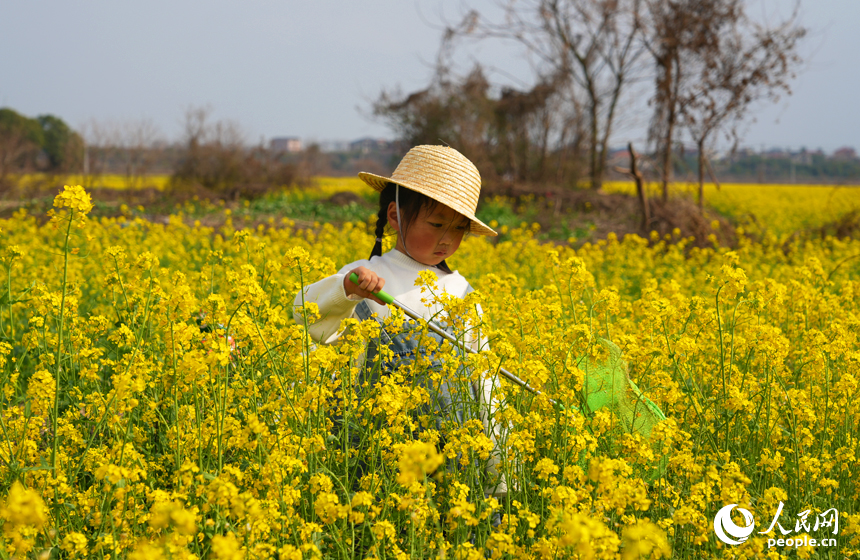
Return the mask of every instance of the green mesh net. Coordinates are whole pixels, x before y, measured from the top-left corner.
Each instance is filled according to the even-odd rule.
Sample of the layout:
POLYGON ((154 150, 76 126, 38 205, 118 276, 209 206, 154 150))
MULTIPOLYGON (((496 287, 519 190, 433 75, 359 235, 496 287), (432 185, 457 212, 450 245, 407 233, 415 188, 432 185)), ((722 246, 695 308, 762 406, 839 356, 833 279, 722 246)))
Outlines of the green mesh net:
MULTIPOLYGON (((628 433, 641 435, 645 440, 650 440, 653 428, 666 417, 658 406, 645 396, 629 377, 627 364, 619 348, 609 340, 598 338, 597 342, 607 351, 608 357, 599 361, 587 356, 579 357, 577 366, 585 373, 583 385, 586 413, 591 413, 603 408, 609 408, 620 421, 620 426, 628 433)), ((659 459, 645 474, 647 480, 657 480, 665 471, 668 458, 654 445, 655 456, 659 459)))

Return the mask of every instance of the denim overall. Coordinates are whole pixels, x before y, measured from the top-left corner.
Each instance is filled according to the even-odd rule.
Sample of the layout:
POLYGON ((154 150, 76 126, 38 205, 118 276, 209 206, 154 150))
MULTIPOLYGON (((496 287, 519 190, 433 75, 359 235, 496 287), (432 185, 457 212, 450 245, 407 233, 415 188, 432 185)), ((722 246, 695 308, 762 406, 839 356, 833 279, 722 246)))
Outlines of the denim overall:
MULTIPOLYGON (((418 416, 429 415, 435 419, 435 427, 439 432, 441 446, 445 443, 447 430, 459 428, 466 422, 473 419, 480 420, 479 405, 481 399, 461 364, 453 380, 442 379, 435 383, 429 379, 431 372, 441 367, 441 360, 436 356, 431 356, 427 349, 419 347, 419 330, 412 320, 405 323, 401 332, 393 334, 386 330, 382 320, 377 317, 371 317, 372 311, 364 300, 356 306, 357 317, 362 321, 372 318, 378 322, 380 327, 379 339, 370 343, 365 354, 365 368, 360 384, 367 382, 369 388, 377 382, 380 376, 387 375, 403 364, 409 363, 420 353, 432 360, 426 371, 417 373, 420 377, 413 379, 413 383, 422 385, 430 394, 430 404, 415 412, 418 416), (379 344, 385 344, 392 350, 393 357, 376 366, 379 344)), ((485 495, 486 472, 478 474, 474 468, 469 471, 468 484, 472 489, 471 496, 485 495)), ((447 461, 447 470, 451 472, 463 469, 459 455, 447 461)), ((425 334, 436 340, 439 348, 444 340, 442 336, 430 331, 425 334)), ((497 511, 490 521, 493 526, 500 524, 500 517, 497 511)), ((416 440, 423 428, 419 427, 413 436, 416 440)), ((464 351, 458 348, 457 353, 462 357, 464 351)), ((470 285, 465 293, 473 291, 470 285)), ((446 332, 452 334, 450 327, 446 332)))
MULTIPOLYGON (((378 380, 378 376, 390 373, 402 364, 407 364, 415 359, 418 353, 431 360, 425 373, 419 378, 414 379, 413 383, 423 386, 428 391, 431 401, 430 406, 418 411, 420 415, 431 415, 435 417, 436 427, 444 437, 444 424, 453 422, 459 427, 471 419, 479 419, 478 406, 480 399, 461 366, 455 380, 443 379, 434 384, 429 378, 431 371, 441 369, 441 361, 438 356, 439 349, 445 339, 431 330, 425 335, 434 338, 437 345, 437 355, 431 355, 428 349, 420 347, 419 338, 420 331, 414 321, 405 322, 401 332, 394 334, 388 332, 380 319, 372 316, 372 312, 365 300, 356 306, 356 313, 361 322, 372 318, 378 322, 380 327, 379 341, 374 341, 369 344, 365 356, 366 368, 360 382, 373 386, 378 380), (379 344, 384 344, 390 348, 393 357, 376 366, 379 344)), ((462 349, 457 349, 458 356, 463 354, 462 349)), ((446 332, 453 334, 449 328, 446 332)), ((466 292, 472 291, 470 286, 466 292)))

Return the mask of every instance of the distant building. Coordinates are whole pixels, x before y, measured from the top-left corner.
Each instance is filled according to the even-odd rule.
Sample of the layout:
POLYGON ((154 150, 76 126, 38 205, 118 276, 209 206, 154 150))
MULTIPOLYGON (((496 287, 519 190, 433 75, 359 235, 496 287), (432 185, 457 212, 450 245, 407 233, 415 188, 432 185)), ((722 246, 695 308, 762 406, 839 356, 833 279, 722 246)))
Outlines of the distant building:
POLYGON ((698 149, 697 145, 693 144, 682 144, 677 148, 677 152, 682 158, 693 157, 698 156, 698 149))
POLYGON ((852 160, 857 159, 857 154, 854 148, 850 147, 843 147, 836 150, 833 155, 833 159, 844 160, 852 160))
POLYGON ((733 160, 736 160, 753 157, 757 155, 757 152, 753 148, 747 147, 743 147, 735 150, 730 154, 733 160))
POLYGON ((303 145, 301 139, 298 137, 278 137, 270 139, 270 150, 276 152, 292 152, 290 153, 301 152, 303 149, 303 145))
POLYGON ((630 157, 629 151, 625 148, 617 148, 615 149, 610 149, 607 158, 607 165, 610 169, 616 166, 625 166, 629 165, 630 157))
POLYGON ((364 154, 372 152, 383 151, 389 148, 391 143, 388 140, 366 137, 354 141, 349 144, 350 151, 357 151, 364 154))
POLYGON ((345 152, 349 151, 350 147, 350 143, 348 141, 332 140, 330 141, 320 141, 319 146, 321 151, 326 153, 339 152, 345 152))
POLYGON ((773 148, 764 152, 763 156, 768 159, 790 159, 790 153, 782 148, 773 148))

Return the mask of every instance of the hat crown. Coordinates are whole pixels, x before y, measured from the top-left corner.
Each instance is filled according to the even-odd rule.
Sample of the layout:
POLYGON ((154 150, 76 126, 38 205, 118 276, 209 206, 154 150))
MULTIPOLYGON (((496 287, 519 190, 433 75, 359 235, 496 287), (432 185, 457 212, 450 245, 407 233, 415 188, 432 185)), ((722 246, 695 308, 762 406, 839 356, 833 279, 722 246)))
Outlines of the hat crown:
POLYGON ((395 182, 410 186, 438 201, 467 216, 474 215, 477 208, 481 185, 480 173, 473 163, 455 149, 445 146, 427 146, 415 146, 405 155, 390 178, 395 182))
POLYGON ((496 232, 475 216, 481 188, 481 178, 477 167, 467 158, 455 149, 445 146, 422 145, 411 148, 401 161, 390 178, 365 172, 359 172, 358 177, 381 193, 388 183, 394 183, 425 195, 467 217, 471 220, 471 232, 481 235, 496 236, 496 232))

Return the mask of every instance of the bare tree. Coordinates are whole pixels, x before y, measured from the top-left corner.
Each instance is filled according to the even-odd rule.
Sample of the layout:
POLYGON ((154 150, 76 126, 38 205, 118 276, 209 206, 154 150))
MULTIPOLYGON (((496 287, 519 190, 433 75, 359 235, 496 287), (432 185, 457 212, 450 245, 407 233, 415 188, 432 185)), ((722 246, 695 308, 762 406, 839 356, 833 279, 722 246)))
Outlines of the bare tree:
POLYGON ((448 65, 439 64, 429 87, 409 94, 383 92, 373 106, 374 115, 384 120, 406 144, 434 143, 445 142, 469 154, 480 163, 491 164, 487 148, 491 140, 493 117, 492 101, 489 96, 490 85, 481 67, 477 66, 467 75, 461 79, 452 76, 448 65))
POLYGON ((235 121, 225 120, 210 123, 211 107, 191 107, 185 111, 184 125, 183 154, 176 163, 171 178, 171 188, 181 189, 191 186, 202 186, 218 196, 236 199, 242 196, 252 197, 262 195, 270 188, 293 184, 296 179, 296 166, 280 160, 278 155, 267 150, 261 145, 254 148, 247 147, 245 134, 235 121))
POLYGON ((122 125, 120 146, 123 155, 124 171, 127 188, 138 188, 142 186, 144 177, 150 170, 157 156, 155 146, 161 141, 161 132, 153 120, 146 118, 136 120, 129 120, 122 125))
POLYGON ((639 165, 639 157, 634 149, 631 141, 628 145, 628 151, 630 158, 630 166, 629 170, 618 167, 614 168, 617 172, 625 174, 632 178, 636 186, 637 197, 639 201, 642 219, 640 225, 641 230, 646 234, 649 229, 651 220, 650 215, 650 208, 644 184, 644 178, 639 165))
POLYGON ((608 148, 628 87, 650 71, 654 81, 653 110, 649 135, 658 155, 664 201, 668 200, 668 186, 672 176, 673 147, 683 125, 698 139, 700 135, 689 127, 702 125, 705 138, 732 114, 740 115, 735 108, 783 89, 795 59, 795 43, 803 34, 792 18, 776 26, 754 26, 744 14, 744 0, 498 0, 502 16, 496 22, 471 9, 457 24, 446 28, 440 49, 437 76, 441 89, 432 87, 402 99, 380 99, 383 108, 395 111, 421 107, 424 111, 398 115, 404 129, 439 130, 453 122, 446 118, 458 108, 440 101, 444 90, 456 45, 463 40, 514 39, 536 60, 537 81, 529 92, 504 90, 494 109, 503 113, 494 132, 483 126, 487 85, 485 76, 469 76, 482 101, 456 117, 461 134, 470 124, 475 143, 498 141, 504 150, 506 168, 516 177, 533 162, 540 169, 546 165, 541 154, 535 160, 524 139, 531 134, 542 155, 565 148, 570 130, 576 146, 585 145, 591 186, 600 189, 606 167, 608 148), (568 115, 558 114, 561 107, 574 109, 579 126, 568 126, 568 115), (547 134, 553 121, 561 132, 554 138, 547 134), (552 83, 553 95, 542 97, 544 89, 552 83), (736 91, 736 100, 725 99, 730 91, 736 91))
POLYGON ((579 177, 579 172, 570 169, 570 164, 578 158, 582 143, 581 108, 576 99, 569 97, 569 74, 563 71, 541 77, 530 90, 522 91, 507 87, 502 89, 500 97, 494 104, 495 123, 494 134, 499 151, 497 155, 504 163, 503 167, 511 177, 521 181, 554 179, 557 184, 563 184, 568 177, 579 177))
POLYGON ((243 163, 247 153, 244 143, 245 138, 238 124, 232 121, 218 121, 214 123, 209 122, 212 111, 211 107, 190 107, 185 111, 184 124, 184 137, 185 153, 173 175, 174 182, 185 183, 196 183, 217 192, 233 191, 236 184, 241 180, 243 163))
POLYGON ((505 16, 498 22, 489 21, 476 11, 469 12, 459 25, 446 31, 448 42, 463 37, 478 39, 492 38, 513 39, 524 45, 529 53, 536 56, 542 68, 551 68, 550 75, 570 75, 570 85, 576 88, 573 95, 580 99, 586 122, 585 142, 588 152, 588 163, 591 186, 596 189, 601 188, 607 160, 607 148, 619 110, 619 102, 636 73, 643 49, 636 38, 639 33, 641 0, 531 0, 501 4, 505 16))
POLYGON ((642 25, 644 42, 653 59, 655 74, 655 89, 652 101, 654 110, 648 135, 655 146, 661 169, 662 195, 664 203, 668 198, 668 185, 672 178, 672 152, 681 114, 690 97, 687 91, 698 77, 694 75, 694 68, 706 55, 719 50, 719 40, 721 33, 739 17, 741 0, 645 0, 648 8, 644 13, 648 20, 642 25))
POLYGON ((642 12, 648 18, 642 24, 644 42, 653 59, 655 72, 654 111, 649 132, 660 162, 663 201, 668 200, 668 185, 672 178, 672 154, 679 127, 685 123, 696 141, 707 138, 717 126, 732 114, 739 118, 738 108, 748 106, 751 100, 785 88, 791 67, 797 59, 795 49, 797 41, 803 34, 803 29, 796 25, 796 15, 772 27, 757 25, 745 17, 744 0, 645 0, 648 9, 642 12))
POLYGON ((718 41, 697 59, 696 79, 688 90, 681 111, 681 118, 698 149, 698 206, 703 209, 704 168, 709 165, 707 157, 707 144, 717 130, 724 129, 728 136, 737 140, 737 125, 744 117, 752 104, 760 100, 777 100, 781 93, 790 94, 788 80, 794 77, 794 70, 800 61, 796 51, 797 42, 807 33, 805 29, 796 24, 796 10, 791 17, 777 26, 770 28, 750 22, 741 11, 732 26, 720 32, 718 41))
POLYGON ((122 128, 118 122, 111 120, 101 120, 91 119, 80 127, 85 145, 83 172, 85 187, 90 189, 97 185, 99 178, 110 170, 112 160, 118 157, 117 151, 122 141, 122 128))
POLYGON ((568 77, 563 74, 550 75, 540 78, 533 88, 523 91, 504 87, 498 95, 491 93, 492 88, 479 64, 463 79, 452 76, 448 64, 442 61, 430 87, 408 95, 383 92, 373 106, 374 115, 385 120, 408 145, 445 142, 467 153, 480 168, 486 170, 485 178, 491 181, 498 179, 542 182, 548 180, 561 184, 578 180, 578 151, 581 140, 579 107, 568 98, 568 77))

